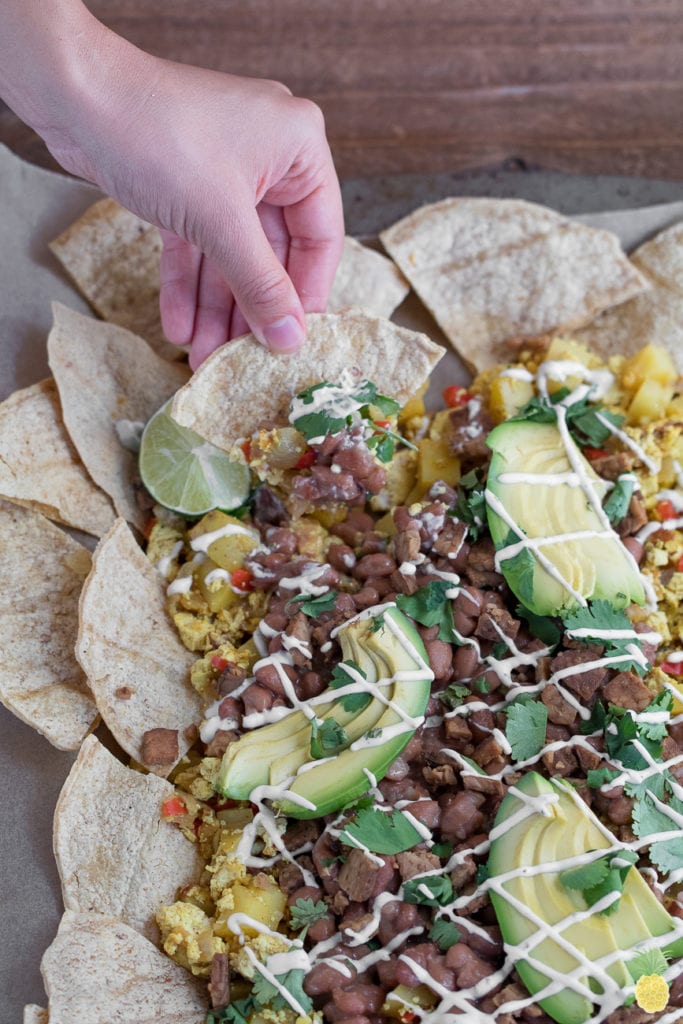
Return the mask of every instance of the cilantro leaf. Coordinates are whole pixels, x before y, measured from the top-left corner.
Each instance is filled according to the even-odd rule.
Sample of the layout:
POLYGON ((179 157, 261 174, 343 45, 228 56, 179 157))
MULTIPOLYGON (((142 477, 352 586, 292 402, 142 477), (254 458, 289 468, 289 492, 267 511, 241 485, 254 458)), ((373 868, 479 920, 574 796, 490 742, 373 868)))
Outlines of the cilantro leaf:
POLYGON ((439 625, 438 638, 447 642, 455 643, 452 601, 446 594, 452 589, 452 584, 443 580, 433 580, 419 589, 412 595, 397 594, 396 603, 401 610, 415 620, 425 626, 439 625))
POLYGON ((452 901, 454 893, 450 878, 442 875, 424 877, 415 877, 403 882, 403 900, 409 903, 430 906, 443 906, 452 901))
POLYGON ((610 782, 621 774, 618 770, 607 768, 609 767, 602 767, 597 769, 589 769, 587 772, 587 782, 589 787, 594 789, 598 788, 604 784, 610 782))
MULTIPOLYGON (((367 675, 361 667, 352 660, 335 665, 330 682, 330 687, 334 689, 342 688, 352 684, 358 685, 358 679, 348 671, 347 666, 360 676, 363 680, 367 679, 367 675)), ((340 703, 345 711, 356 712, 363 710, 372 701, 372 695, 359 689, 358 692, 348 694, 339 698, 340 703)))
POLYGON ((452 946, 460 941, 461 933, 453 923, 443 918, 439 918, 433 924, 429 932, 429 939, 437 944, 441 952, 445 952, 452 946))
MULTIPOLYGON (((501 560, 500 567, 507 583, 510 588, 523 604, 531 604, 533 600, 535 566, 536 562, 533 553, 526 547, 522 547, 516 554, 510 557, 506 557, 501 560)), ((523 540, 511 529, 500 548, 505 548, 516 544, 523 540)))
POLYGON ((457 491, 457 498, 453 507, 448 514, 467 525, 469 538, 473 541, 477 540, 481 531, 487 528, 486 502, 484 485, 480 480, 476 470, 472 470, 460 479, 457 491))
MULTIPOLYGON (((254 976, 252 993, 261 1008, 268 1007, 274 1010, 281 1010, 291 1008, 289 1003, 277 988, 258 970, 254 976)), ((306 1013, 313 1008, 312 999, 304 992, 303 985, 305 974, 304 969, 294 969, 276 977, 280 985, 290 993, 306 1013)))
POLYGON ((376 407, 386 417, 392 416, 399 412, 400 408, 400 403, 393 399, 377 392, 376 385, 367 379, 363 379, 353 393, 354 396, 359 402, 376 407))
POLYGON ((607 662, 622 671, 632 670, 642 675, 649 668, 642 655, 642 643, 626 613, 622 610, 615 609, 607 600, 597 600, 584 607, 579 607, 569 612, 563 619, 566 632, 571 637, 585 643, 595 643, 604 646, 604 656, 607 662), (626 631, 629 635, 622 637, 609 635, 614 631, 626 631), (622 657, 630 654, 630 659, 622 657), (617 657, 624 660, 613 661, 617 657))
MULTIPOLYGON (((680 825, 676 819, 660 808, 649 793, 636 800, 632 814, 632 826, 636 835, 641 838, 663 832, 680 831, 680 825)), ((683 868, 683 832, 678 836, 653 842, 648 850, 651 862, 665 874, 683 868)), ((675 816, 683 813, 683 801, 673 796, 667 805, 675 816)))
POLYGON ((631 475, 623 474, 618 477, 603 506, 605 512, 610 522, 615 525, 621 522, 628 511, 630 503, 636 484, 636 479, 631 475))
POLYGON ((648 762, 638 748, 638 744, 644 748, 654 760, 660 760, 662 753, 662 743, 667 734, 667 721, 657 721, 649 722, 643 717, 652 712, 658 715, 662 711, 670 711, 672 704, 672 698, 668 691, 663 691, 638 715, 627 709, 612 707, 606 713, 602 707, 603 715, 595 718, 602 717, 602 724, 597 727, 603 730, 606 751, 611 758, 627 768, 642 770, 648 766, 648 762))
POLYGON ((368 439, 366 443, 368 448, 374 451, 380 461, 384 463, 390 462, 393 457, 395 448, 395 442, 394 437, 389 431, 382 430, 368 439))
POLYGON ((555 621, 549 617, 539 615, 526 608, 521 604, 517 604, 515 611, 515 615, 519 618, 523 618, 527 623, 530 631, 533 636, 539 639, 547 646, 551 648, 555 647, 559 642, 561 638, 561 632, 555 621))
POLYGON ((438 700, 449 710, 453 710, 461 705, 466 697, 471 695, 471 690, 465 685, 455 683, 451 683, 445 688, 437 693, 438 700))
POLYGON ((397 810, 387 813, 375 808, 363 808, 357 814, 354 822, 347 825, 340 834, 339 839, 344 845, 355 846, 361 845, 374 853, 389 855, 409 850, 422 841, 422 837, 406 815, 397 810))
POLYGON ((516 701, 509 705, 507 710, 506 736, 511 747, 512 757, 517 761, 524 761, 535 756, 544 747, 548 715, 547 708, 541 701, 529 700, 528 702, 516 701))
POLYGON ((620 896, 601 911, 602 915, 609 915, 617 908, 626 878, 631 868, 637 862, 638 856, 635 852, 625 849, 611 852, 587 864, 560 873, 559 880, 566 888, 581 891, 588 906, 592 906, 611 893, 617 892, 620 896))
POLYGON ((290 921, 291 927, 295 930, 307 929, 313 924, 321 920, 326 917, 329 911, 327 905, 324 901, 320 900, 315 902, 310 898, 301 898, 300 896, 290 908, 290 921))
POLYGON ((311 720, 311 730, 310 753, 312 758, 319 759, 330 757, 346 747, 349 743, 348 735, 342 726, 333 718, 323 719, 322 723, 316 719, 311 720))
POLYGON ((244 999, 236 1001, 232 1001, 229 1005, 219 1010, 215 1009, 209 1010, 206 1019, 206 1024, 249 1024, 252 1015, 256 1009, 256 1003, 251 995, 244 999))
POLYGON ((450 857, 453 852, 453 843, 449 840, 438 843, 434 843, 430 849, 430 852, 442 859, 450 857))
MULTIPOLYGON (((590 396, 586 397, 566 407, 566 423, 575 440, 580 446, 590 445, 599 448, 611 435, 611 431, 601 420, 598 415, 616 427, 623 423, 624 416, 610 412, 599 402, 590 402, 590 396)), ((515 419, 543 423, 556 422, 557 414, 555 407, 571 392, 565 386, 552 393, 549 400, 539 396, 533 398, 520 410, 515 419)))
POLYGON ((333 610, 338 594, 337 590, 332 590, 315 597, 305 594, 300 594, 290 599, 289 604, 298 604, 300 610, 304 612, 307 616, 316 617, 321 614, 333 610))

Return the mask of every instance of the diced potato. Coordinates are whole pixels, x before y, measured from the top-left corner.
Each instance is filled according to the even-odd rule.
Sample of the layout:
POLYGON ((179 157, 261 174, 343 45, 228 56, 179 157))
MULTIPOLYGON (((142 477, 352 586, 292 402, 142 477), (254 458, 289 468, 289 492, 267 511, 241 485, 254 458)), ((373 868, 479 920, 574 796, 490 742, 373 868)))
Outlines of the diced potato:
MULTIPOLYGON (((234 912, 244 914, 265 925, 272 930, 276 930, 284 915, 287 901, 286 895, 270 877, 260 873, 234 885, 230 888, 234 898, 234 912)), ((254 934, 256 930, 250 929, 246 923, 243 927, 246 934, 254 934)))
POLYGON ((671 356, 667 350, 653 344, 648 344, 633 356, 624 362, 621 372, 621 383, 627 389, 634 392, 639 390, 643 383, 650 381, 656 382, 666 387, 672 385, 676 382, 678 375, 671 356))
POLYGON ((654 379, 643 381, 636 392, 628 408, 627 420, 630 425, 642 425, 662 418, 664 411, 673 397, 673 384, 665 385, 654 379))
POLYGON ((666 409, 666 417, 670 419, 676 419, 683 420, 683 395, 678 395, 672 399, 666 409))
POLYGON ((311 511, 310 515, 318 521, 326 530, 330 530, 332 526, 343 521, 346 517, 348 513, 348 506, 341 504, 317 508, 311 511))
POLYGON ((447 408, 436 413, 431 422, 428 435, 430 439, 437 441, 443 438, 449 432, 451 421, 451 409, 447 408))
POLYGON ((318 561, 324 561, 326 545, 328 534, 324 526, 315 518, 311 516, 303 516, 291 521, 291 528, 297 536, 299 553, 318 561))
POLYGON ((404 503, 408 495, 415 485, 418 455, 413 449, 401 448, 395 454, 391 461, 386 465, 387 477, 385 485, 378 494, 371 498, 370 504, 374 511, 384 511, 404 503))
POLYGON ((260 539, 255 531, 246 526, 238 519, 218 510, 213 510, 205 515, 189 532, 190 539, 196 542, 198 538, 224 529, 226 533, 209 543, 206 550, 211 560, 219 567, 231 572, 242 567, 245 556, 258 546, 260 539))
POLYGON ((211 613, 215 613, 235 605, 242 599, 243 595, 239 594, 231 587, 229 578, 221 578, 221 574, 228 570, 221 570, 211 559, 207 559, 195 567, 194 574, 195 584, 208 606, 211 613), (206 578, 209 574, 218 572, 216 576, 207 583, 206 578))
POLYGON ((416 489, 422 494, 437 481, 441 481, 453 487, 460 480, 460 460, 450 453, 444 439, 435 440, 431 438, 424 438, 418 442, 419 453, 416 489))
POLYGON ((238 806, 218 811, 216 815, 224 827, 234 830, 242 829, 253 820, 253 812, 249 806, 238 806))
POLYGON ((492 381, 490 389, 489 406, 490 414, 495 422, 499 423, 516 415, 520 410, 534 395, 534 390, 531 382, 507 376, 499 376, 492 381))
POLYGON ((398 417, 398 424, 402 425, 409 420, 418 417, 423 417, 425 414, 425 407, 423 397, 427 387, 427 381, 418 392, 406 402, 400 411, 398 417))
POLYGON ((393 1019, 401 1020, 405 1016, 406 1004, 428 1009, 432 1008, 437 1003, 437 997, 434 992, 425 985, 409 986, 399 984, 396 988, 389 992, 385 1001, 381 1008, 381 1013, 393 1019))
POLYGON ((590 369, 595 369, 604 365, 602 360, 596 353, 592 351, 583 343, 571 338, 558 336, 552 339, 544 357, 545 360, 565 360, 578 362, 590 369))

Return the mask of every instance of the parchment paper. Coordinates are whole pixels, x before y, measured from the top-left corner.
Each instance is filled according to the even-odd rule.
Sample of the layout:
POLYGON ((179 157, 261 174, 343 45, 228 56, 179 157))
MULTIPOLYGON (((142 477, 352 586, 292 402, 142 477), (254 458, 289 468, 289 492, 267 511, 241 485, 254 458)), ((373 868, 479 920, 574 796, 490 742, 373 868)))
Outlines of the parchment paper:
MULTIPOLYGON (((75 755, 62 753, 0 706, 0 767, 4 797, 0 830, 0 881, 2 932, 0 947, 0 1024, 20 1024, 25 1003, 47 1004, 38 967, 42 953, 56 931, 61 909, 58 880, 52 853, 51 831, 54 803, 75 755)), ((87 309, 58 266, 45 244, 67 226, 99 196, 91 186, 29 166, 0 145, 0 398, 47 375, 45 341, 50 324, 50 302, 56 299, 79 310, 87 309)), ((585 216, 580 219, 615 231, 628 249, 683 216, 683 201, 640 209, 585 216)), ((425 331, 440 342, 444 337, 413 296, 400 309, 398 319, 405 324, 425 331)), ((441 363, 433 391, 439 392, 447 383, 464 381, 464 370, 455 356, 450 354, 441 363)), ((447 193, 426 195, 413 178, 414 206, 458 192, 457 179, 449 177, 447 193)), ((580 179, 567 179, 578 203, 573 212, 591 208, 591 179, 585 179, 585 204, 578 202, 577 183, 580 179)), ((490 195, 510 194, 500 175, 492 176, 490 195)), ((543 174, 533 174, 533 199, 543 201, 543 174)), ((366 191, 382 202, 382 180, 364 183, 366 191)), ((348 210, 347 229, 353 234, 353 208, 348 210)), ((647 182, 640 183, 639 195, 647 200, 647 182)), ((558 175, 552 175, 552 194, 556 194, 558 175)), ((465 180, 461 194, 470 193, 465 180)), ((392 223, 390 214, 382 225, 392 223)), ((517 193, 524 199, 523 187, 517 193)))

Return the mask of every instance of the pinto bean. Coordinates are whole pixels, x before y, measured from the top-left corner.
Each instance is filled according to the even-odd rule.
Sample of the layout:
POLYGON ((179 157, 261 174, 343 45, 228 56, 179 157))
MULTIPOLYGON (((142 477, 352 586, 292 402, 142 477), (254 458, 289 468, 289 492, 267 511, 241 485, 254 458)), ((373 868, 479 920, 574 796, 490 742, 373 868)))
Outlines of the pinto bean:
POLYGON ((362 557, 353 570, 353 575, 360 580, 366 580, 376 577, 380 578, 389 576, 396 568, 395 560, 389 555, 384 553, 376 553, 372 554, 367 554, 362 557))
POLYGON ((440 682, 445 680, 450 676, 453 657, 453 652, 450 644, 438 639, 432 639, 427 642, 425 646, 429 664, 434 674, 436 682, 440 682))
POLYGON ((362 610, 366 608, 371 607, 379 602, 379 592, 373 587, 366 586, 352 597, 357 609, 362 610))
POLYGON ((343 1013, 344 1017, 337 1017, 337 1020, 348 1021, 349 1015, 370 1014, 375 1014, 379 1012, 384 1001, 384 991, 380 986, 357 982, 347 987, 334 992, 333 1001, 337 1009, 343 1013))
POLYGON ((421 923, 420 911, 417 905, 404 902, 397 899, 387 903, 382 907, 378 935, 379 940, 383 946, 388 944, 395 936, 421 923))
POLYGON ((441 809, 440 824, 440 829, 442 837, 454 841, 465 839, 482 828, 485 818, 479 809, 485 800, 484 795, 467 791, 463 791, 456 794, 446 794, 440 798, 441 809))
POLYGON ((328 559, 330 563, 334 568, 343 573, 350 573, 356 565, 356 556, 352 548, 346 544, 342 543, 334 543, 329 546, 327 554, 328 559))
POLYGON ((297 693, 300 699, 307 700, 318 695, 325 689, 325 685, 320 674, 314 671, 308 671, 303 673, 299 680, 297 688, 297 693))
MULTIPOLYGON (((280 672, 274 664, 266 664, 256 669, 254 674, 257 683, 271 691, 274 695, 285 696, 285 691, 284 684, 281 677, 280 672)), ((285 675, 293 682, 296 678, 296 671, 292 666, 285 664, 278 667, 283 670, 285 675)))
MULTIPOLYGON (((330 994, 339 987, 341 983, 348 982, 348 979, 337 970, 322 961, 314 965, 304 978, 304 989, 308 995, 313 997, 330 994)), ((350 970, 355 974, 355 969, 348 964, 350 970)))
MULTIPOLYGON (((421 967, 437 982, 452 991, 455 987, 455 973, 448 968, 444 957, 439 953, 438 949, 434 943, 427 942, 410 947, 406 952, 407 957, 421 967)), ((401 961, 397 971, 399 983, 410 986, 415 986, 422 983, 420 978, 413 970, 409 963, 401 961)))
POLYGON ((257 683, 252 683, 245 691, 242 696, 245 716, 255 712, 260 712, 268 710, 272 707, 274 700, 274 695, 271 690, 257 683))
POLYGON ((493 964, 478 956, 469 946, 462 942, 458 942, 447 951, 445 957, 446 965, 454 971, 457 982, 458 988, 469 988, 477 984, 492 973, 495 969, 493 964))
POLYGON ((458 647, 453 658, 453 672, 455 679, 459 680, 472 678, 479 664, 479 656, 476 647, 468 645, 458 647))
POLYGON ((410 814, 417 820, 432 830, 439 827, 439 823, 441 811, 437 801, 430 799, 423 799, 412 802, 402 809, 410 814))
POLYGON ((290 556, 296 554, 298 547, 298 542, 296 534, 292 530, 281 527, 275 527, 268 530, 266 534, 266 540, 271 549, 290 556))

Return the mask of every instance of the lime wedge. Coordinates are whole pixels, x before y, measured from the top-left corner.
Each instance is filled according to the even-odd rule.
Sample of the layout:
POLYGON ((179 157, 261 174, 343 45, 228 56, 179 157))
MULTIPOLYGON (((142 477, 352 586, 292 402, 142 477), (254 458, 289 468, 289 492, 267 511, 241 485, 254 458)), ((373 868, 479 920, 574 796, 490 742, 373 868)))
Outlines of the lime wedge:
POLYGON ((244 503, 249 494, 250 478, 249 470, 242 462, 231 460, 226 452, 216 447, 191 430, 177 424, 169 415, 170 400, 148 421, 142 434, 139 458, 139 468, 143 483, 156 502, 182 515, 200 516, 214 509, 229 511, 244 503))

